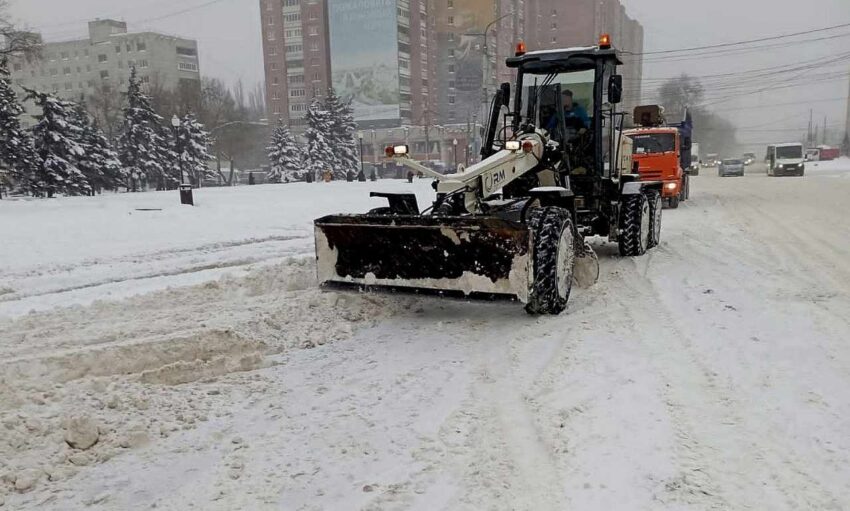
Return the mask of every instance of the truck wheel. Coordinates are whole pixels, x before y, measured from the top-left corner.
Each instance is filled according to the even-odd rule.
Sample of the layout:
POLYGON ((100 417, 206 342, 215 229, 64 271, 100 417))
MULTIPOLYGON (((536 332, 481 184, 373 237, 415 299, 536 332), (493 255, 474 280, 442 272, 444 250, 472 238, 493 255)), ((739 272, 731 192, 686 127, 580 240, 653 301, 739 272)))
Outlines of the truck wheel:
POLYGON ((678 209, 680 201, 678 196, 674 197, 672 197, 668 199, 668 207, 671 209, 678 209))
POLYGON ((572 287, 576 253, 576 233, 568 210, 556 207, 536 208, 530 215, 528 224, 533 236, 533 282, 531 286, 526 311, 531 315, 551 314, 556 315, 565 310, 572 287))
POLYGON ((650 237, 648 245, 648 250, 659 245, 661 237, 661 229, 663 202, 660 193, 652 191, 647 193, 650 209, 650 237))
POLYGON ((624 198, 621 207, 619 250, 621 255, 627 257, 644 255, 649 245, 650 235, 651 210, 649 201, 646 195, 642 193, 637 195, 628 196, 624 198))

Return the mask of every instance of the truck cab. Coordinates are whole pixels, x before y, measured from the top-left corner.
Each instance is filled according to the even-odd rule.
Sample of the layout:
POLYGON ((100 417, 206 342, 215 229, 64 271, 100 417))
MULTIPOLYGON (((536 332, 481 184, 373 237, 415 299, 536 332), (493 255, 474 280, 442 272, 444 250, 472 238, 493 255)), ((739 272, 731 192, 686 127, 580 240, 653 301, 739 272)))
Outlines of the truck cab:
POLYGON ((805 158, 802 144, 798 143, 775 144, 769 147, 767 156, 768 160, 767 167, 767 172, 768 176, 803 176, 805 169, 805 158))
POLYGON ((627 130, 626 135, 633 140, 632 160, 638 164, 639 175, 642 181, 663 181, 662 198, 668 207, 677 208, 680 201, 687 199, 687 176, 681 166, 681 137, 678 129, 673 127, 646 127, 627 130))

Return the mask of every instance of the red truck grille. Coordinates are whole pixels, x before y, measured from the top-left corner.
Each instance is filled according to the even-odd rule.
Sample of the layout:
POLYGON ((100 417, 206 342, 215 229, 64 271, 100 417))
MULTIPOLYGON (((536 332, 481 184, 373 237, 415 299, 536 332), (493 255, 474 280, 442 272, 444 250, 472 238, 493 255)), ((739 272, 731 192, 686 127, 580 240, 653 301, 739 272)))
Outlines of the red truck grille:
POLYGON ((662 171, 658 170, 645 170, 641 169, 639 172, 642 180, 662 180, 662 171))

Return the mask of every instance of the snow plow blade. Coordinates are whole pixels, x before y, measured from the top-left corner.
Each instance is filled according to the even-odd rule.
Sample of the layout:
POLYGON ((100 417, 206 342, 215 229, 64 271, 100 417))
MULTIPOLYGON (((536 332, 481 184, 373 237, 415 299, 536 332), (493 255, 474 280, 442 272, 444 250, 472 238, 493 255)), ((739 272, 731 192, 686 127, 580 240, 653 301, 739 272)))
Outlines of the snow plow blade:
POLYGON ((527 226, 521 223, 496 218, 359 215, 334 215, 315 220, 315 233, 319 285, 353 285, 366 288, 379 287, 449 293, 467 296, 511 296, 525 303, 528 298, 531 260, 530 255, 531 234, 527 226))

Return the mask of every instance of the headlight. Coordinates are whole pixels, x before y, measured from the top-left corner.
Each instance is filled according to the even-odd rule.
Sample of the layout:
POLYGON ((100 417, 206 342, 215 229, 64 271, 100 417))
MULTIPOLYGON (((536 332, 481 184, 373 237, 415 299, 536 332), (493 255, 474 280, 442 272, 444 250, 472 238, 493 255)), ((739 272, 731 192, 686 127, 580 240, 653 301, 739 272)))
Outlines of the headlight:
POLYGON ((669 183, 665 185, 667 189, 671 190, 675 190, 677 187, 678 186, 677 183, 669 183))
POLYGON ((521 145, 520 141, 516 140, 509 140, 511 141, 507 141, 504 148, 510 151, 518 151, 521 149, 521 145))
POLYGON ((397 155, 406 155, 408 152, 408 146, 404 145, 394 146, 394 154, 397 155))

